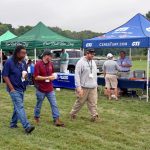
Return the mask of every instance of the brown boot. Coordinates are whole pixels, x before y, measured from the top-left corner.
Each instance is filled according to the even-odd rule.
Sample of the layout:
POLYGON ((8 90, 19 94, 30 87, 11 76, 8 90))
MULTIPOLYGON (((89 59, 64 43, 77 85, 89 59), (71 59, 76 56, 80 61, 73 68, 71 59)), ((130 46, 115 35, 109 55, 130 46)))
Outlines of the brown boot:
POLYGON ((97 114, 95 117, 94 115, 91 119, 91 122, 96 122, 98 120, 99 116, 97 114))
POLYGON ((76 119, 76 115, 72 114, 70 114, 70 118, 71 120, 75 120, 76 119))
POLYGON ((54 120, 54 125, 60 127, 64 127, 65 126, 63 122, 59 120, 61 119, 58 118, 54 120))
POLYGON ((40 118, 38 117, 34 117, 35 122, 38 124, 39 124, 40 120, 40 118))

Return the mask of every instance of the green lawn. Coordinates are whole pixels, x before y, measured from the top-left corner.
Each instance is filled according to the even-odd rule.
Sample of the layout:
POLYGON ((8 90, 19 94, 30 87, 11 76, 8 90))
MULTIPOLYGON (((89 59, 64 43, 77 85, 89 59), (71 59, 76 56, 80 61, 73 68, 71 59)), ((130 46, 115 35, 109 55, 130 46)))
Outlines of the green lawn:
MULTIPOLYGON (((53 126, 52 121, 49 104, 45 99, 42 109, 41 118, 41 122, 39 126, 35 125, 36 127, 35 131, 30 135, 25 135, 22 127, 20 123, 18 129, 9 129, 9 123, 12 111, 12 104, 10 99, 7 93, 5 92, 4 85, 0 85, 0 126, 0 150, 62 150, 150 150, 150 104, 144 101, 146 100, 140 101, 136 98, 133 99, 129 98, 121 98, 119 102, 114 101, 110 102, 103 96, 99 94, 98 105, 98 111, 100 115, 101 120, 94 123, 90 122, 90 117, 86 105, 79 114, 77 120, 71 121, 68 114, 75 100, 74 91, 70 90, 62 90, 56 92, 58 104, 61 113, 62 119, 65 122, 66 126, 65 128, 60 128, 53 126)), ((32 124, 35 124, 33 118, 33 111, 36 100, 35 101, 34 87, 29 87, 25 95, 25 108, 29 119, 32 124)))
MULTIPOLYGON (((145 102, 145 100, 141 101, 137 98, 132 99, 127 97, 121 98, 119 102, 114 101, 110 102, 104 96, 99 94, 98 105, 98 110, 101 119, 95 123, 90 122, 90 116, 86 106, 82 109, 78 116, 77 120, 71 121, 69 117, 69 113, 73 104, 75 100, 75 96, 74 91, 70 90, 62 90, 56 92, 58 104, 61 113, 62 119, 65 122, 66 126, 65 128, 58 128, 53 125, 50 109, 49 105, 47 100, 44 101, 42 109, 41 118, 41 123, 37 126, 34 121, 33 117, 33 113, 34 107, 36 100, 35 95, 35 91, 34 87, 28 87, 25 96, 25 108, 30 122, 36 126, 35 131, 30 135, 25 135, 22 127, 19 122, 19 129, 9 129, 9 123, 12 112, 12 104, 9 95, 6 93, 4 85, 0 85, 0 115, 1 113, 0 122, 0 150, 52 150, 50 149, 59 150, 101 150, 150 150, 150 104, 145 102)), ((141 69, 146 70, 146 61, 134 61, 133 64, 132 70, 141 69)))
POLYGON ((142 61, 139 60, 135 60, 137 61, 133 61, 133 65, 131 69, 134 70, 146 70, 147 68, 147 61, 145 60, 140 60, 142 61))

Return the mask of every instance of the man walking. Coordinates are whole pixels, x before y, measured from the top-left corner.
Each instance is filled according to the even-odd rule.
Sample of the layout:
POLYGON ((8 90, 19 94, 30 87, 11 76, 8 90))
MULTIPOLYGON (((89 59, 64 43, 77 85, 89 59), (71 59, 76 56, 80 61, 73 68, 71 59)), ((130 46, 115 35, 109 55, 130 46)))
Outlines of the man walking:
POLYGON ((26 83, 25 81, 27 77, 27 68, 26 64, 24 60, 26 53, 26 49, 22 46, 17 46, 12 57, 9 58, 6 62, 4 66, 3 73, 3 77, 7 86, 7 90, 9 93, 13 103, 14 109, 10 125, 10 128, 15 128, 19 127, 17 125, 19 119, 22 124, 22 125, 24 128, 26 133, 30 133, 36 128, 33 126, 29 124, 31 123, 28 122, 24 108, 24 92, 26 88, 26 83))
POLYGON ((94 49, 88 49, 86 52, 85 56, 83 57, 77 62, 75 70, 75 82, 77 95, 77 99, 70 113, 72 119, 74 119, 79 111, 81 109, 85 102, 86 102, 91 115, 91 121, 96 121, 98 117, 97 108, 97 67, 95 62, 93 59, 95 53, 94 49))
POLYGON ((55 78, 54 70, 53 65, 51 62, 52 56, 51 52, 49 50, 45 50, 47 51, 44 51, 42 56, 42 60, 38 61, 35 66, 34 75, 35 82, 36 86, 36 93, 37 101, 34 112, 34 117, 36 122, 39 123, 40 119, 40 113, 43 101, 46 96, 50 104, 52 110, 52 114, 55 126, 59 126, 63 127, 64 125, 65 124, 61 122, 59 118, 60 114, 57 106, 55 93, 54 91, 52 82, 55 78))

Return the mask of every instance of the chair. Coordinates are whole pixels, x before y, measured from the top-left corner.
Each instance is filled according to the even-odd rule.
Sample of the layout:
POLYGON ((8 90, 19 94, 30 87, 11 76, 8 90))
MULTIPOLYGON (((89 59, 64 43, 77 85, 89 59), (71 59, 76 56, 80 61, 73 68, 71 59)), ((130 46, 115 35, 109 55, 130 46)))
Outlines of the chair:
POLYGON ((133 77, 136 78, 141 79, 145 79, 146 77, 146 75, 145 70, 134 70, 133 73, 133 77))

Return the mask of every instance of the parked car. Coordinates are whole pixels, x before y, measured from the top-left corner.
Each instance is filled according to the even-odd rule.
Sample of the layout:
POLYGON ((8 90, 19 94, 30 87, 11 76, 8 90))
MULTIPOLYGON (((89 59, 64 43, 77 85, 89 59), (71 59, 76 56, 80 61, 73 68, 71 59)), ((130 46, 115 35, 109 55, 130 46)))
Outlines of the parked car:
MULTIPOLYGON (((75 66, 79 59, 84 55, 82 50, 76 49, 66 49, 66 51, 69 55, 69 60, 68 69, 70 73, 74 73, 75 69, 75 66)), ((59 72, 60 70, 60 59, 61 49, 56 49, 58 50, 51 50, 52 54, 53 54, 53 58, 52 61, 54 65, 55 72, 59 72)), ((106 60, 106 58, 102 57, 94 57, 94 59, 97 65, 97 71, 99 75, 102 71, 102 67, 104 63, 106 60)))
MULTIPOLYGON (((66 51, 69 55, 69 59, 68 68, 69 72, 74 73, 75 69, 75 66, 78 60, 83 56, 83 52, 81 50, 73 49, 67 49, 66 51)), ((51 51, 53 55, 53 56, 52 63, 53 61, 55 71, 58 72, 60 71, 60 57, 61 51, 60 49, 58 50, 51 50, 51 51)))

